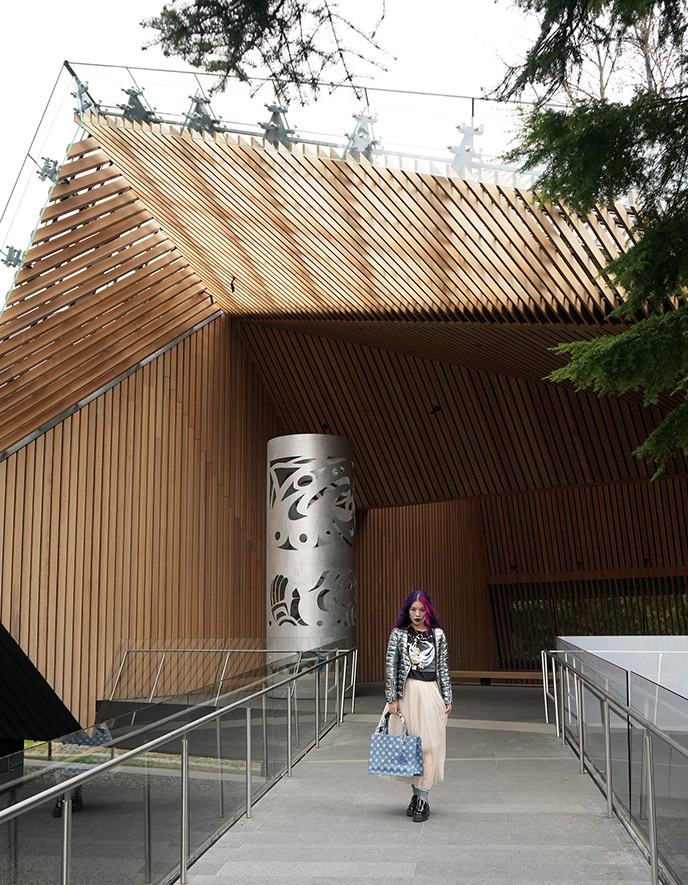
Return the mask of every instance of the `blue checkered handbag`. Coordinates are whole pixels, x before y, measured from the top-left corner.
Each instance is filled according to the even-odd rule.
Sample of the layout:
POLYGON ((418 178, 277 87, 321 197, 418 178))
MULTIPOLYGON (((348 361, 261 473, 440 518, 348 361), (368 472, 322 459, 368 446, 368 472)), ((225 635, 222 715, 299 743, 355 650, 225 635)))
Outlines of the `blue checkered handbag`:
POLYGON ((387 713, 376 730, 371 736, 370 743, 368 771, 371 774, 404 777, 412 777, 423 774, 423 767, 422 744, 420 736, 411 736, 407 734, 406 725, 403 716, 399 713, 402 725, 402 735, 389 734, 388 728, 390 714, 387 713))

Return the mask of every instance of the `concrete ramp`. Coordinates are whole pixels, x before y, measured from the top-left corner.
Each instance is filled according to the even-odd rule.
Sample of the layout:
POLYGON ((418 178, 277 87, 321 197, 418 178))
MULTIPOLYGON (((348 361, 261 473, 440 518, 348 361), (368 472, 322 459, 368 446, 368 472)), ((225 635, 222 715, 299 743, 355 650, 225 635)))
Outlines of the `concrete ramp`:
POLYGON ((554 727, 543 724, 542 690, 535 688, 488 686, 458 686, 449 725, 445 780, 430 792, 431 815, 426 823, 415 823, 404 814, 411 792, 405 785, 387 782, 367 774, 368 741, 384 704, 382 686, 363 685, 357 700, 355 714, 346 716, 343 726, 333 731, 294 768, 292 779, 283 778, 254 808, 252 820, 242 819, 190 868, 189 885, 224 885, 237 881, 245 885, 323 883, 429 883, 461 883, 503 885, 534 885, 650 882, 649 865, 620 822, 606 817, 606 801, 588 775, 580 776, 577 758, 555 738, 554 727))

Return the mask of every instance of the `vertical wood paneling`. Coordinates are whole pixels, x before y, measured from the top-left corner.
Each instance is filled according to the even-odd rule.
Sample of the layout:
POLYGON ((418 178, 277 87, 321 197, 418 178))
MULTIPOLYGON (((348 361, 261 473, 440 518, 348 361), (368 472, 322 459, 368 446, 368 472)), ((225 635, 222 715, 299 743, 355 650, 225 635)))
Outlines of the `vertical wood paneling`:
POLYGON ((592 486, 482 498, 480 504, 485 532, 490 586, 502 667, 513 668, 538 667, 540 649, 551 646, 558 634, 684 633, 688 619, 688 553, 685 546, 685 528, 688 523, 688 481, 676 477, 647 482, 592 486))
POLYGON ((493 667, 497 665, 497 649, 492 624, 482 523, 477 499, 411 506, 369 510, 358 520, 357 535, 357 642, 360 653, 360 679, 365 680, 382 680, 384 675, 384 655, 389 632, 404 599, 411 590, 421 588, 428 592, 443 620, 449 642, 451 667, 459 669, 493 667))
POLYGON ((460 669, 502 667, 522 669, 538 666, 540 649, 551 645, 560 633, 678 633, 686 631, 688 616, 688 555, 684 541, 688 515, 688 482, 683 478, 667 478, 657 481, 574 488, 366 511, 359 523, 357 548, 359 591, 357 639, 361 656, 361 678, 382 679, 385 640, 403 598, 415 586, 427 589, 443 614, 451 641, 453 667, 460 669))
POLYGON ((79 721, 88 722, 125 640, 177 640, 222 636, 262 637, 264 633, 264 511, 265 453, 268 439, 283 432, 270 401, 229 318, 219 318, 156 359, 0 464, 0 485, 5 503, 0 517, 0 610, 3 622, 79 721))
POLYGON ((637 575, 688 574, 688 549, 685 544, 685 531, 688 524, 688 480, 684 477, 669 477, 650 482, 621 483, 480 498, 485 529, 488 566, 491 583, 502 583, 528 579, 576 579, 604 574, 620 576, 637 575))

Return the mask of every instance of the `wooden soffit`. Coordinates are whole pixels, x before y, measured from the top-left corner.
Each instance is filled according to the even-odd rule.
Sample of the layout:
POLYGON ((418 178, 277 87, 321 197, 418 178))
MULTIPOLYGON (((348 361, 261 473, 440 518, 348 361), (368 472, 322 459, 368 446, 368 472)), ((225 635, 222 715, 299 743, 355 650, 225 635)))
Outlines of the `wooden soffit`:
POLYGON ((7 453, 58 417, 75 409, 90 395, 216 313, 202 281, 108 157, 91 137, 72 146, 0 320, 0 455, 7 453))
POLYGON ((539 206, 531 192, 460 179, 427 168, 393 169, 376 162, 341 160, 324 151, 295 145, 291 151, 227 135, 208 136, 179 131, 161 124, 132 124, 115 118, 89 117, 84 123, 224 310, 243 319, 450 322, 527 326, 583 326, 601 324, 622 296, 598 276, 607 262, 626 248, 632 235, 633 219, 621 205, 613 211, 597 210, 584 219, 560 205, 539 206))

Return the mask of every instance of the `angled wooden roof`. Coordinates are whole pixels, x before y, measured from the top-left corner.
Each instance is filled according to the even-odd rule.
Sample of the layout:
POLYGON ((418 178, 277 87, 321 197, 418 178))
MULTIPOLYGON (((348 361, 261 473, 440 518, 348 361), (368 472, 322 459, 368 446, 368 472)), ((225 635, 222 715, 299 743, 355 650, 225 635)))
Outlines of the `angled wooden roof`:
POLYGON ((0 321, 0 454, 57 416, 75 407, 83 399, 215 312, 202 282, 123 176, 91 138, 75 144, 50 199, 0 321))
MULTIPOLYGON (((643 478, 653 471, 630 454, 668 407, 644 410, 635 396, 603 401, 541 380, 559 362, 548 349, 561 340, 590 337, 617 329, 605 320, 622 295, 601 280, 600 270, 631 241, 634 218, 621 206, 580 218, 561 206, 538 206, 530 192, 467 181, 429 168, 392 169, 377 163, 342 161, 325 152, 289 151, 221 136, 182 135, 167 127, 94 117, 85 122, 92 135, 73 147, 0 326, 0 452, 146 356, 222 308, 235 319, 289 432, 320 432, 323 425, 356 441, 360 505, 375 506, 643 478)), ((669 471, 686 473, 681 459, 669 471)))
POLYGON ((419 171, 394 170, 380 164, 339 159, 295 145, 291 152, 218 135, 179 134, 168 126, 127 124, 120 119, 90 118, 89 129, 227 312, 244 318, 399 319, 531 324, 574 324, 600 323, 617 304, 618 294, 599 280, 599 270, 628 243, 633 220, 620 205, 614 213, 600 210, 584 220, 560 206, 538 207, 532 193, 419 171))

